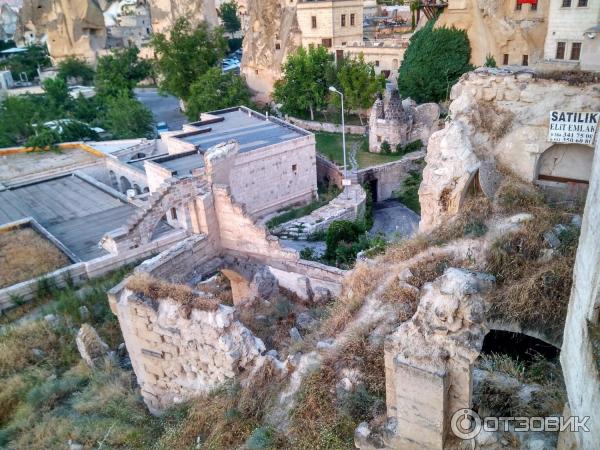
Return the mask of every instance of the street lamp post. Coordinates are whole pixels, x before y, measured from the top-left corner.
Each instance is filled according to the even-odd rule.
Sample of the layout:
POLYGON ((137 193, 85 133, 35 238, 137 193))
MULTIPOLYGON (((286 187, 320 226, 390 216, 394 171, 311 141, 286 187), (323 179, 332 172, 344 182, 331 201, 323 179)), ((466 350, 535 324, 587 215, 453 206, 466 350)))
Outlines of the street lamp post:
POLYGON ((348 181, 347 171, 346 150, 345 136, 344 113, 344 95, 338 90, 334 86, 330 86, 329 89, 332 92, 339 94, 341 98, 341 107, 342 129, 342 135, 343 153, 344 175, 343 185, 349 184, 348 181))

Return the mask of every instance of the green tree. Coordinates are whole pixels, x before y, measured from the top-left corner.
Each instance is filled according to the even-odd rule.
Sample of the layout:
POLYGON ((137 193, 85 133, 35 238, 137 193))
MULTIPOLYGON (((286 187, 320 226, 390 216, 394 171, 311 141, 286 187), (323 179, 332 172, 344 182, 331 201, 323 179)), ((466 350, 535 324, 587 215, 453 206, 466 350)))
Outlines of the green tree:
POLYGON ((34 101, 33 96, 26 95, 24 96, 12 96, 5 99, 0 106, 0 140, 2 146, 21 145, 25 143, 29 136, 33 134, 33 124, 35 120, 39 118, 40 110, 38 103, 34 101))
POLYGON ((48 112, 52 117, 61 118, 70 107, 72 103, 72 99, 69 93, 65 79, 59 77, 52 79, 47 79, 41 84, 46 94, 46 99, 49 108, 48 112))
POLYGON ((487 57, 486 58, 484 66, 487 67, 492 68, 496 68, 497 66, 496 60, 495 59, 493 55, 489 54, 485 56, 487 57))
POLYGON ((358 240, 359 236, 364 232, 363 228, 358 223, 345 220, 338 220, 332 222, 327 231, 326 238, 326 249, 324 255, 326 259, 335 260, 340 244, 345 243, 346 245, 350 245, 358 240))
POLYGON ((220 18, 223 23, 225 30, 230 33, 234 33, 240 30, 241 26, 240 20, 237 14, 238 6, 235 0, 233 0, 222 3, 220 8, 217 11, 220 18))
POLYGON ((139 59, 139 50, 135 47, 114 50, 108 55, 100 57, 98 61, 95 86, 97 94, 101 97, 114 97, 126 91, 130 96, 134 87, 142 80, 150 76, 152 68, 150 61, 139 59))
POLYGON ((450 89, 462 74, 473 69, 470 63, 471 50, 467 34, 464 30, 459 30, 455 28, 446 28, 432 29, 436 20, 430 20, 424 27, 412 36, 399 71, 398 82, 399 91, 403 96, 410 97, 419 103, 426 102, 438 102, 448 98, 450 89))
POLYGON ((273 95, 276 101, 282 104, 285 112, 305 116, 306 109, 310 111, 310 117, 313 121, 315 111, 325 107, 329 93, 328 88, 332 81, 331 77, 333 64, 332 57, 323 46, 311 47, 307 52, 302 46, 296 52, 289 55, 283 67, 283 78, 276 83, 273 95))
POLYGON ((211 28, 205 23, 201 23, 194 30, 186 18, 179 18, 171 30, 168 37, 161 33, 155 34, 152 39, 152 44, 156 57, 156 67, 160 77, 159 87, 161 91, 171 93, 187 102, 192 84, 212 67, 217 66, 225 53, 227 47, 227 43, 222 34, 221 28, 211 28))
POLYGON ((129 138, 146 137, 150 138, 154 136, 153 121, 152 113, 142 104, 134 98, 131 98, 128 91, 122 91, 116 96, 107 98, 106 103, 106 111, 102 119, 103 127, 112 134, 114 138, 124 139, 129 138))
POLYGON ((25 73, 29 81, 31 81, 38 76, 38 68, 42 69, 50 66, 51 62, 45 45, 29 45, 26 52, 16 54, 0 65, 0 67, 11 71, 13 78, 20 79, 21 73, 25 73))
MULTIPOLYGON (((337 74, 338 84, 344 95, 344 105, 347 110, 354 110, 359 111, 359 117, 361 124, 364 122, 360 111, 369 108, 372 104, 377 94, 385 89, 385 78, 381 75, 376 75, 373 64, 365 62, 362 53, 356 58, 344 58, 340 65, 337 74)), ((339 103, 339 95, 331 96, 336 104, 339 103)))
POLYGON ((190 94, 186 108, 186 113, 191 120, 197 120, 201 112, 205 112, 240 105, 251 105, 250 93, 244 79, 238 75, 231 72, 224 74, 218 66, 210 69, 196 80, 190 88, 190 94))
POLYGON ((95 74, 94 69, 86 62, 84 60, 73 57, 69 57, 58 63, 58 76, 67 81, 70 79, 75 79, 82 84, 89 85, 93 82, 95 74))
POLYGON ((35 150, 57 150, 56 144, 60 142, 61 140, 59 133, 56 131, 47 127, 41 127, 37 128, 36 132, 29 137, 25 145, 34 149, 35 150))

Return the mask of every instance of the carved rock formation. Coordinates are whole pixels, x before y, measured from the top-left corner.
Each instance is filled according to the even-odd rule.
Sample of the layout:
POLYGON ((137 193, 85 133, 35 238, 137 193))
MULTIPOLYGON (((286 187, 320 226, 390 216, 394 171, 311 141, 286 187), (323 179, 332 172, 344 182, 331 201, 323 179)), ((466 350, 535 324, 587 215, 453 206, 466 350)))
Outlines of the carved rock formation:
POLYGON ((480 68, 464 75, 452 89, 448 121, 444 129, 433 134, 429 141, 423 178, 419 191, 422 216, 419 228, 421 232, 429 232, 457 213, 470 188, 479 189, 486 195, 492 196, 498 184, 498 174, 494 166, 504 166, 525 182, 535 182, 553 196, 580 196, 585 190, 590 174, 593 151, 591 146, 580 144, 556 144, 548 140, 550 111, 597 111, 600 103, 600 93, 593 83, 570 84, 564 81, 538 77, 534 71, 508 68, 498 69, 480 68), (580 180, 584 183, 566 183, 547 180, 580 180))
POLYGON ((152 27, 154 32, 167 33, 178 18, 185 17, 191 22, 192 27, 203 21, 213 25, 218 25, 218 19, 214 0, 150 0, 150 12, 152 20, 152 27))
POLYGON ((25 0, 19 16, 19 23, 15 35, 16 41, 22 44, 29 42, 46 40, 49 52, 53 59, 58 60, 70 56, 88 59, 95 59, 99 50, 105 48, 106 38, 106 32, 103 13, 99 5, 93 0, 25 0))
POLYGON ((528 55, 530 64, 543 58, 544 43, 547 30, 547 13, 549 6, 549 0, 539 0, 537 11, 528 11, 530 5, 523 5, 522 11, 515 9, 515 2, 511 0, 448 0, 448 7, 436 22, 436 27, 454 27, 467 30, 471 46, 471 61, 478 66, 483 65, 487 55, 493 55, 498 63, 502 63, 504 54, 509 54, 513 60, 508 59, 510 64, 521 64, 522 55, 528 55))
POLYGON ((248 16, 249 26, 244 38, 241 71, 245 76, 249 87, 257 92, 262 93, 256 100, 263 101, 269 100, 264 93, 271 92, 274 84, 281 76, 281 65, 286 59, 288 54, 296 50, 301 44, 301 37, 296 15, 295 3, 288 3, 278 0, 256 0, 248 3, 248 16))

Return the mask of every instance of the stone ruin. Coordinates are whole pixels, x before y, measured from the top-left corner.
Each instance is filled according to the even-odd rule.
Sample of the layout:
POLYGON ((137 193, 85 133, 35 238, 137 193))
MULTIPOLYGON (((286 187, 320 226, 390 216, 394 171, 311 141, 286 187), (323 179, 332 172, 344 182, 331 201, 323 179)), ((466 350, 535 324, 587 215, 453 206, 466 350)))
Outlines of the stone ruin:
POLYGON ((321 302, 340 294, 344 271, 311 261, 300 260, 298 252, 282 248, 277 238, 270 236, 264 226, 257 225, 230 193, 230 174, 239 146, 235 141, 210 148, 206 154, 206 178, 196 179, 194 175, 180 180, 168 180, 168 187, 119 233, 105 238, 103 245, 125 253, 150 236, 160 220, 176 204, 185 210, 186 220, 192 224, 189 237, 137 267, 133 277, 125 280, 109 292, 109 302, 120 323, 126 346, 146 404, 153 413, 159 413, 170 406, 211 390, 226 381, 235 378, 242 381, 268 363, 282 372, 287 366, 272 353, 266 354, 265 345, 238 318, 237 307, 268 297, 281 288, 306 303, 321 302), (219 271, 231 282, 234 306, 223 305, 213 296, 202 290, 203 283, 219 271))
POLYGON ((359 425, 355 438, 357 447, 363 449, 388 448, 408 450, 415 449, 444 450, 449 434, 452 415, 458 410, 471 407, 472 385, 472 367, 480 352, 487 329, 485 323, 485 306, 483 296, 494 284, 494 278, 489 275, 471 272, 463 269, 448 268, 441 277, 423 286, 421 299, 416 313, 411 320, 403 323, 385 342, 385 363, 387 422, 383 430, 370 430, 366 423, 359 425))
POLYGON ((410 99, 402 100, 397 89, 392 87, 387 102, 380 96, 374 101, 369 121, 369 151, 379 153, 383 142, 390 144, 391 151, 395 153, 397 145, 404 146, 420 139, 425 146, 431 134, 436 131, 440 112, 439 106, 435 103, 428 103, 417 106, 415 102, 410 99))

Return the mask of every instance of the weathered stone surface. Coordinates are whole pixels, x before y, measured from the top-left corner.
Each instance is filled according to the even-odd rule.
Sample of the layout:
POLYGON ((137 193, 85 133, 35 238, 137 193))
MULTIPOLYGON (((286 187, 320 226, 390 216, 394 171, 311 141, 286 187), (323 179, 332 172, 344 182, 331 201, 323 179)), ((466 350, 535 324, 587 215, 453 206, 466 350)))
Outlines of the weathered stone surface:
POLYGON ((76 344, 82 358, 89 367, 96 367, 108 354, 109 347, 99 336, 95 329, 91 325, 84 323, 80 328, 76 337, 76 344))
MULTIPOLYGON (((471 407, 472 383, 472 364, 478 356, 487 330, 484 323, 485 306, 481 294, 490 289, 495 279, 489 275, 470 272, 462 269, 448 268, 442 276, 422 287, 423 294, 416 313, 411 320, 403 323, 385 342, 386 396, 388 421, 396 425, 381 432, 386 448, 414 448, 443 449, 450 418, 456 410, 471 407)), ((362 430, 354 441, 362 448, 371 448, 366 430, 362 430)))
POLYGON ((585 181, 589 179, 593 152, 590 146, 578 144, 565 145, 548 142, 549 111, 597 111, 600 100, 600 93, 592 83, 574 86, 558 80, 536 78, 532 69, 504 68, 500 69, 480 68, 463 76, 451 91, 450 120, 443 129, 433 134, 429 141, 423 178, 419 191, 421 210, 420 232, 428 232, 457 213, 469 189, 480 189, 491 198, 502 178, 495 166, 504 166, 525 182, 534 182, 553 195, 578 197, 580 193, 573 183, 549 182, 539 175, 585 181), (480 95, 484 88, 490 90, 486 96, 480 95), (524 101, 529 97, 535 98, 534 102, 524 101))

